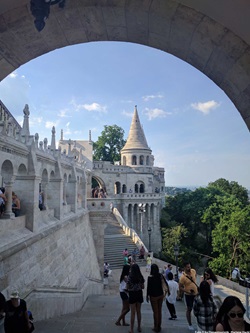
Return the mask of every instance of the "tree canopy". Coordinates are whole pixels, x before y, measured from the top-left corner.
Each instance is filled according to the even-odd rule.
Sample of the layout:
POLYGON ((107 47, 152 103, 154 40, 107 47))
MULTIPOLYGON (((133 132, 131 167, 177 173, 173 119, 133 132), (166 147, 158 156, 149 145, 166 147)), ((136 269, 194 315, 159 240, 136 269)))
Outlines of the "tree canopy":
POLYGON ((126 140, 124 140, 124 130, 120 127, 116 125, 106 125, 105 124, 104 129, 96 142, 94 142, 93 147, 93 159, 96 160, 115 162, 116 161, 120 161, 121 156, 120 153, 121 149, 125 146, 126 140))
POLYGON ((233 269, 237 264, 240 267, 241 271, 249 274, 250 270, 250 254, 248 250, 250 239, 250 207, 247 190, 236 182, 230 182, 221 178, 204 188, 198 188, 194 191, 166 198, 166 206, 163 210, 161 221, 163 241, 163 255, 169 259, 173 259, 173 242, 168 239, 169 235, 175 243, 180 245, 180 252, 183 260, 187 258, 197 262, 197 254, 214 258, 209 262, 209 266, 218 274, 222 276, 228 277, 233 269), (182 232, 175 232, 180 229, 182 232))

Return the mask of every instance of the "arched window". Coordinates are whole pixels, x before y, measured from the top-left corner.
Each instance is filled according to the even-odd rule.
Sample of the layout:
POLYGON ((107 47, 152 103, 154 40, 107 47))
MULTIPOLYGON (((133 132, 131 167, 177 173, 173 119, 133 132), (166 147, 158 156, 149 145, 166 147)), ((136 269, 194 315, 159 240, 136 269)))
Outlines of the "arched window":
POLYGON ((142 154, 140 157, 140 165, 144 165, 144 156, 142 154))
POLYGON ((123 156, 123 165, 127 166, 126 165, 126 156, 123 156))
POLYGON ((135 184, 135 193, 138 193, 138 184, 135 184))
POLYGON ((135 155, 133 155, 132 158, 132 165, 137 165, 137 159, 135 155))
POLYGON ((144 184, 140 184, 139 191, 140 193, 144 193, 144 184))
POLYGON ((127 188, 125 184, 123 184, 122 187, 122 193, 127 193, 127 188))
POLYGON ((146 159, 146 165, 149 165, 149 156, 147 156, 146 159))
POLYGON ((121 192, 121 186, 120 182, 116 182, 115 185, 115 194, 120 194, 121 192))

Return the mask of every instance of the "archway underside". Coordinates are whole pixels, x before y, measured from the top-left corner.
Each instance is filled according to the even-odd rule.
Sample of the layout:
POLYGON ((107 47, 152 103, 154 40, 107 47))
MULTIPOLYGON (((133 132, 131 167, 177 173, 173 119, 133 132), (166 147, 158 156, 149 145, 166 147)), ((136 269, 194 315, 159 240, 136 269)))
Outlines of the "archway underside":
POLYGON ((250 48, 248 44, 229 29, 201 12, 186 6, 177 1, 165 1, 153 0, 149 1, 135 0, 86 1, 72 0, 66 2, 65 8, 61 9, 57 6, 52 6, 50 15, 42 32, 37 32, 33 23, 34 19, 30 11, 29 0, 22 0, 15 8, 10 0, 4 0, 3 7, 0 11, 0 81, 20 66, 37 57, 61 47, 94 41, 121 41, 141 44, 165 51, 189 63, 207 76, 225 92, 237 108, 246 124, 250 130, 250 48))

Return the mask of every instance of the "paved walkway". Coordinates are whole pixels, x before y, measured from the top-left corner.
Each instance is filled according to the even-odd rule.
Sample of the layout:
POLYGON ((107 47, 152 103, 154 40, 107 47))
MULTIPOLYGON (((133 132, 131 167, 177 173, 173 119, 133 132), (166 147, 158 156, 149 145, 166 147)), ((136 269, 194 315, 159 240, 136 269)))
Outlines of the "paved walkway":
MULTIPOLYGON (((114 270, 110 279, 109 284, 104 291, 104 295, 98 296, 93 296, 89 297, 86 303, 81 311, 75 313, 62 316, 61 317, 44 321, 36 321, 35 325, 37 333, 106 333, 128 333, 130 327, 116 326, 115 322, 120 313, 121 307, 121 302, 118 290, 120 270, 114 270)), ((177 320, 173 321, 168 320, 169 315, 165 302, 163 305, 163 312, 162 333, 167 333, 171 332, 178 333, 185 333, 190 332, 188 329, 185 314, 185 306, 183 302, 176 302, 177 320)), ((142 305, 142 333, 152 333, 153 319, 151 305, 145 301, 142 305)), ((222 299, 228 295, 233 295, 238 296, 245 304, 245 295, 231 290, 218 284, 215 289, 216 292, 222 299)), ((145 273, 145 268, 143 266, 142 272, 146 280, 149 273, 145 273)), ((195 317, 193 317, 193 326, 197 329, 195 317)), ((129 323, 130 316, 128 313, 127 320, 129 323)))

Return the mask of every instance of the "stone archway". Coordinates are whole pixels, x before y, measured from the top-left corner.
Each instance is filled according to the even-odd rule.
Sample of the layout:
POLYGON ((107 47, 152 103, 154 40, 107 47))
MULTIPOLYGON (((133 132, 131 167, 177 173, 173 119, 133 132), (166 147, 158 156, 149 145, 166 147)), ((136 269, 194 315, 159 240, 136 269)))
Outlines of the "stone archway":
POLYGON ((52 5, 50 15, 42 32, 35 31, 34 18, 30 11, 30 0, 24 0, 17 2, 13 0, 2 0, 0 11, 0 80, 23 64, 41 55, 61 47, 93 41, 118 41, 131 42, 146 45, 174 55, 195 67, 207 76, 226 93, 239 111, 248 128, 250 128, 250 24, 248 16, 248 1, 241 0, 240 6, 236 1, 221 0, 218 9, 218 1, 214 0, 197 1, 193 0, 108 0, 89 1, 77 0, 68 0, 64 9, 52 5))

